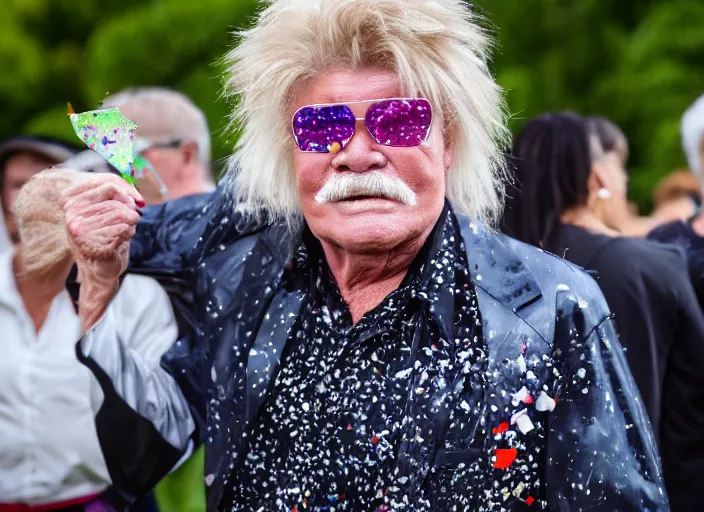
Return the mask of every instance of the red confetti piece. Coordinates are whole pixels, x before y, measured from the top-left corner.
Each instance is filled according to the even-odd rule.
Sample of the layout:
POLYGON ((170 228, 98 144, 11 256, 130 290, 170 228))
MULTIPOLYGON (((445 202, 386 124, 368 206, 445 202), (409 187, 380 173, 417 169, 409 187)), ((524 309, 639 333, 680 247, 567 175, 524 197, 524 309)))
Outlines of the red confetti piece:
POLYGON ((345 500, 345 496, 344 494, 340 494, 339 497, 340 500, 345 500))
POLYGON ((434 351, 438 350, 437 346, 434 344, 432 344, 431 349, 434 351))
POLYGON ((495 453, 496 457, 496 461, 494 463, 494 467, 500 469, 506 469, 513 463, 517 456, 517 448, 511 448, 509 449, 497 449, 495 453))
POLYGON ((375 444, 378 442, 378 437, 375 435, 374 434, 371 440, 372 443, 375 444))
POLYGON ((499 426, 493 429, 493 433, 496 435, 496 434, 500 434, 508 430, 509 426, 508 422, 502 422, 499 426))
POLYGON ((534 499, 533 497, 529 496, 530 497, 526 498, 525 503, 529 506, 533 504, 535 500, 534 499))
POLYGON ((523 399, 523 401, 525 404, 529 404, 533 403, 534 400, 532 396, 528 395, 527 397, 523 399))
POLYGON ((349 431, 353 429, 353 426, 350 424, 348 424, 347 429, 349 431))

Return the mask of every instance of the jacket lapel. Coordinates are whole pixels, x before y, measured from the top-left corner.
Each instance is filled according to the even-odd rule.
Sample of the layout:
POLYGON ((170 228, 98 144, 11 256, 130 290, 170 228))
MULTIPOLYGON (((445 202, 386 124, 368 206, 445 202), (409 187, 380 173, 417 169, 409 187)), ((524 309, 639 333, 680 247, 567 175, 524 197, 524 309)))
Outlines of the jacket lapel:
MULTIPOLYGON (((529 268, 517 255, 510 245, 510 239, 489 229, 465 216, 457 215, 466 250, 472 284, 477 288, 482 323, 496 325, 497 305, 506 313, 499 316, 505 320, 512 318, 514 322, 502 322, 499 331, 483 329, 483 336, 487 346, 497 346, 496 336, 509 337, 519 317, 524 318, 523 309, 539 300, 542 296, 541 290, 529 268)), ((254 420, 266 398, 291 330, 306 297, 299 290, 288 289, 282 284, 280 271, 277 278, 270 282, 276 290, 266 308, 259 326, 248 344, 250 348, 247 358, 245 411, 244 418, 250 422, 254 420)), ((271 228, 260 234, 261 251, 252 251, 249 257, 260 258, 264 252, 271 258, 273 267, 281 269, 290 261, 297 242, 280 229, 271 228)), ((443 303, 432 309, 431 314, 446 339, 453 340, 452 293, 436 298, 443 303)), ((409 482, 410 488, 419 490, 433 462, 439 446, 420 458, 424 463, 414 471, 407 471, 415 477, 413 483, 409 482)))
POLYGON ((542 292, 530 269, 517 255, 510 245, 508 237, 490 230, 483 224, 474 222, 467 216, 458 215, 458 220, 466 248, 472 281, 475 287, 480 289, 496 300, 502 305, 520 316, 521 309, 541 298, 542 292))
POLYGON ((268 305, 250 348, 247 359, 246 382, 245 419, 251 422, 255 420, 268 392, 290 333, 304 300, 305 296, 299 290, 289 289, 281 281, 283 270, 292 257, 297 241, 283 228, 273 227, 261 234, 262 251, 268 253, 274 267, 281 269, 276 282, 270 286, 277 291, 268 305))
POLYGON ((250 350, 247 365, 247 396, 245 410, 245 418, 251 422, 255 419, 267 395, 293 325, 298 315, 305 296, 300 291, 288 291, 281 288, 269 305, 250 350))
MULTIPOLYGON (((502 234, 496 233, 462 215, 457 215, 469 267, 470 278, 476 289, 482 323, 482 337, 491 357, 509 358, 514 359, 520 355, 520 337, 516 330, 530 310, 528 306, 541 299, 542 293, 531 271, 511 247, 509 239, 502 234), (517 346, 518 353, 513 354, 517 346)), ((424 487, 431 469, 438 464, 451 459, 452 455, 445 452, 443 439, 440 435, 436 448, 417 455, 416 470, 410 483, 410 493, 418 493, 424 487)), ((448 340, 454 340, 453 298, 451 293, 445 297, 441 295, 435 299, 445 301, 444 306, 432 308, 432 316, 448 340)), ((470 399, 464 386, 458 386, 455 392, 463 394, 455 399, 456 404, 464 400, 486 405, 486 400, 479 396, 470 399)), ((476 421, 477 427, 483 419, 474 417, 467 421, 476 421)), ((400 460, 401 471, 410 472, 403 466, 404 460, 400 460)), ((441 431, 449 425, 435 425, 441 431)), ((468 439, 466 443, 470 446, 474 440, 468 439)), ((476 392, 482 395, 483 389, 476 392)))

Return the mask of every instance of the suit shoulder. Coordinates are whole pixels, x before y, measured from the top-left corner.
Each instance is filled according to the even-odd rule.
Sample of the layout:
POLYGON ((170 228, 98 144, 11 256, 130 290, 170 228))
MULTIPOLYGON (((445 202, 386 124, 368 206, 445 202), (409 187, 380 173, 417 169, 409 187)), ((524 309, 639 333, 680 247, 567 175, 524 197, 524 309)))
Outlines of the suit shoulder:
POLYGON ((686 255, 682 248, 672 244, 662 243, 651 240, 623 237, 615 239, 595 260, 595 264, 599 270, 599 275, 606 279, 617 280, 625 285, 637 281, 652 283, 657 287, 668 288, 674 283, 681 283, 689 280, 686 255))
POLYGON ((564 259, 552 253, 525 243, 505 235, 500 234, 504 241, 521 259, 531 271, 545 293, 548 288, 556 290, 560 287, 567 287, 574 290, 581 290, 585 292, 601 294, 598 284, 583 268, 564 259))
POLYGON ((601 289, 595 279, 582 268, 554 254, 503 235, 505 241, 528 268, 539 286, 544 300, 540 303, 545 310, 545 314, 549 313, 558 317, 564 314, 572 314, 578 309, 587 326, 594 327, 610 316, 610 311, 601 289))

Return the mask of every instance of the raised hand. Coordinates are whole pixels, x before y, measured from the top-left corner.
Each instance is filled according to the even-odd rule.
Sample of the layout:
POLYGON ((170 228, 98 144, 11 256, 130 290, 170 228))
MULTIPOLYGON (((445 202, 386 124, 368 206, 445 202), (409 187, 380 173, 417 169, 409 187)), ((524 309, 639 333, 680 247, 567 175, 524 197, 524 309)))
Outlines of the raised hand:
POLYGON ((92 326, 102 315, 118 287, 120 276, 127 267, 129 256, 129 242, 135 231, 135 226, 140 218, 138 208, 145 206, 144 200, 137 190, 122 179, 114 175, 96 174, 83 177, 61 195, 59 202, 63 210, 72 254, 78 267, 81 286, 79 305, 79 312, 84 332, 92 326))

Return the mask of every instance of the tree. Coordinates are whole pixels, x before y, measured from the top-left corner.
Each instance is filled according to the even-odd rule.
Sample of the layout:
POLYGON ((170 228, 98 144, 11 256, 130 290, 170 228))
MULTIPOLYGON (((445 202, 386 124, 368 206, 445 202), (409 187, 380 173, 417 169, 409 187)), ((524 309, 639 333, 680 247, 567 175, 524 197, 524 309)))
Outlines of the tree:
POLYGON ((71 0, 12 0, 4 9, 0 30, 0 67, 11 71, 0 76, 0 104, 5 114, 0 120, 0 136, 7 136, 18 132, 51 135, 73 140, 75 136, 66 117, 66 104, 70 101, 77 111, 96 108, 106 96, 129 86, 160 85, 180 90, 190 96, 205 113, 214 134, 213 156, 220 159, 230 153, 232 145, 224 132, 229 108, 222 96, 223 68, 217 63, 232 43, 234 31, 244 27, 257 10, 257 0, 154 0, 147 2, 135 0, 103 0, 99 2, 75 2, 71 0))
MULTIPOLYGON (((653 184, 672 169, 685 164, 679 141, 679 119, 685 107, 703 92, 704 50, 704 2, 697 0, 641 0, 632 3, 619 0, 477 0, 475 7, 485 18, 498 43, 494 64, 495 75, 506 90, 512 129, 517 130, 531 117, 545 111, 570 109, 585 114, 600 114, 609 117, 623 128, 631 142, 632 194, 641 206, 648 208, 653 184)), ((232 43, 232 31, 247 26, 257 7, 257 0, 84 0, 5 0, 0 7, 0 109, 0 137, 20 132, 74 137, 64 114, 67 100, 78 110, 94 109, 107 94, 134 85, 163 85, 186 92, 205 111, 214 134, 214 158, 230 155, 233 145, 224 131, 229 107, 221 96, 223 68, 217 62, 232 43)))

